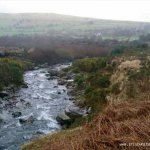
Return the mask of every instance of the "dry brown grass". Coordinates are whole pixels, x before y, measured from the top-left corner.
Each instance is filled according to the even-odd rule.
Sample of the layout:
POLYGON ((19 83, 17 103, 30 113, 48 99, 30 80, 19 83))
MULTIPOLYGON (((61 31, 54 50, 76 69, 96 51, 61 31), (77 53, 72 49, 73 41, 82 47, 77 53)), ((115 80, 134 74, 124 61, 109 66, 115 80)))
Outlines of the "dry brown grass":
POLYGON ((69 131, 65 131, 51 135, 45 137, 34 141, 31 143, 23 147, 22 150, 119 150, 123 149, 136 150, 146 150, 150 149, 150 144, 148 148, 148 146, 120 146, 121 143, 141 143, 150 142, 150 101, 140 101, 132 103, 126 102, 115 105, 108 106, 103 115, 97 116, 90 124, 86 124, 82 129, 80 129, 69 131))

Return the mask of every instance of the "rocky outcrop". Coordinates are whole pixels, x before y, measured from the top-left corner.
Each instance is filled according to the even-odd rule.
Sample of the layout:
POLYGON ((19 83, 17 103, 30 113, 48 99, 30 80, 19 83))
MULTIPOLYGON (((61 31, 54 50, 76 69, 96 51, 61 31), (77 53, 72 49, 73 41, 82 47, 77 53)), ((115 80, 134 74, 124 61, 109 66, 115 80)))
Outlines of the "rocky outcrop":
POLYGON ((75 119, 87 116, 87 115, 89 112, 87 110, 78 108, 79 107, 73 106, 68 107, 70 108, 66 108, 65 112, 62 113, 57 116, 56 119, 60 125, 68 127, 72 123, 76 120, 75 119))
POLYGON ((84 109, 82 109, 78 107, 72 106, 73 107, 66 108, 65 113, 65 114, 71 118, 73 120, 77 118, 82 117, 87 115, 87 111, 84 109))
POLYGON ((65 114, 66 113, 63 113, 59 114, 56 118, 57 122, 62 126, 67 125, 65 126, 69 126, 72 122, 72 119, 65 114))
POLYGON ((0 98, 3 98, 9 96, 9 95, 10 94, 5 91, 1 92, 0 93, 0 98))

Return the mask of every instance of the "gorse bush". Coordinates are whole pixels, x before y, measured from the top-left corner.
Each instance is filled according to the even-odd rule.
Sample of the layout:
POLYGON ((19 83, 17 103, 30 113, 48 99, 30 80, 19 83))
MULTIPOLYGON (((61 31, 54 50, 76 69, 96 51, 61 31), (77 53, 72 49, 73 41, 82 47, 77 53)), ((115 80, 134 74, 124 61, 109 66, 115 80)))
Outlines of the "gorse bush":
POLYGON ((73 63, 73 67, 76 72, 81 72, 79 71, 84 72, 88 72, 86 73, 90 72, 88 73, 92 72, 96 72, 97 70, 105 68, 107 64, 107 59, 105 58, 86 58, 78 60, 73 63))
POLYGON ((92 107, 94 111, 98 109, 99 106, 103 106, 102 105, 107 103, 106 97, 110 90, 109 91, 110 82, 110 78, 112 70, 113 69, 108 69, 109 62, 108 58, 86 58, 84 59, 78 60, 73 63, 73 67, 72 68, 74 72, 74 70, 78 73, 76 76, 75 81, 79 89, 84 91, 85 100, 84 103, 86 106, 90 106, 92 107))
POLYGON ((22 61, 21 63, 21 61, 8 58, 1 58, 0 61, 0 90, 2 90, 4 86, 9 86, 7 85, 12 84, 19 85, 23 83, 23 73, 24 69, 26 69, 25 65, 26 66, 22 61))

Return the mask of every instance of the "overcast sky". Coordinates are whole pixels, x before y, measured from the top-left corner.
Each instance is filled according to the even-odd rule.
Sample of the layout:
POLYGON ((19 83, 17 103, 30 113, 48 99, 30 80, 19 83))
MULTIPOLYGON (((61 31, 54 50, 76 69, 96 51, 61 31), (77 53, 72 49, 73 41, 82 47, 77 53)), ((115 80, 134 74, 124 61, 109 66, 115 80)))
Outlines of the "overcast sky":
POLYGON ((0 0, 0 12, 3 13, 29 13, 33 12, 44 13, 56 13, 69 15, 85 17, 90 17, 94 18, 107 19, 124 20, 141 21, 146 21, 150 22, 150 1, 148 0, 115 0, 117 1, 111 0, 0 0))

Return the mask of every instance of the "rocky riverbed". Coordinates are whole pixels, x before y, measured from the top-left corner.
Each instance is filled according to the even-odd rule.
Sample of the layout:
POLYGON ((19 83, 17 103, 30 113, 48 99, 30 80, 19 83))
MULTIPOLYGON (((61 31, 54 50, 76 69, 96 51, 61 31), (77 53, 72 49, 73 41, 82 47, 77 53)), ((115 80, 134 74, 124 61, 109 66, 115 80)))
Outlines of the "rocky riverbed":
MULTIPOLYGON (((27 84, 13 93, 11 94, 5 93, 4 97, 0 98, 0 150, 18 150, 21 145, 41 135, 47 134, 61 129, 60 124, 62 120, 58 123, 57 121, 61 119, 59 115, 66 110, 67 113, 70 114, 66 108, 74 107, 73 114, 77 115, 75 111, 79 111, 75 104, 71 101, 72 97, 68 95, 66 86, 63 84, 60 85, 60 78, 55 78, 49 75, 50 70, 61 70, 69 65, 57 65, 50 68, 46 68, 34 70, 25 72, 24 79, 27 84)), ((68 79, 70 83, 73 79, 68 79)))

